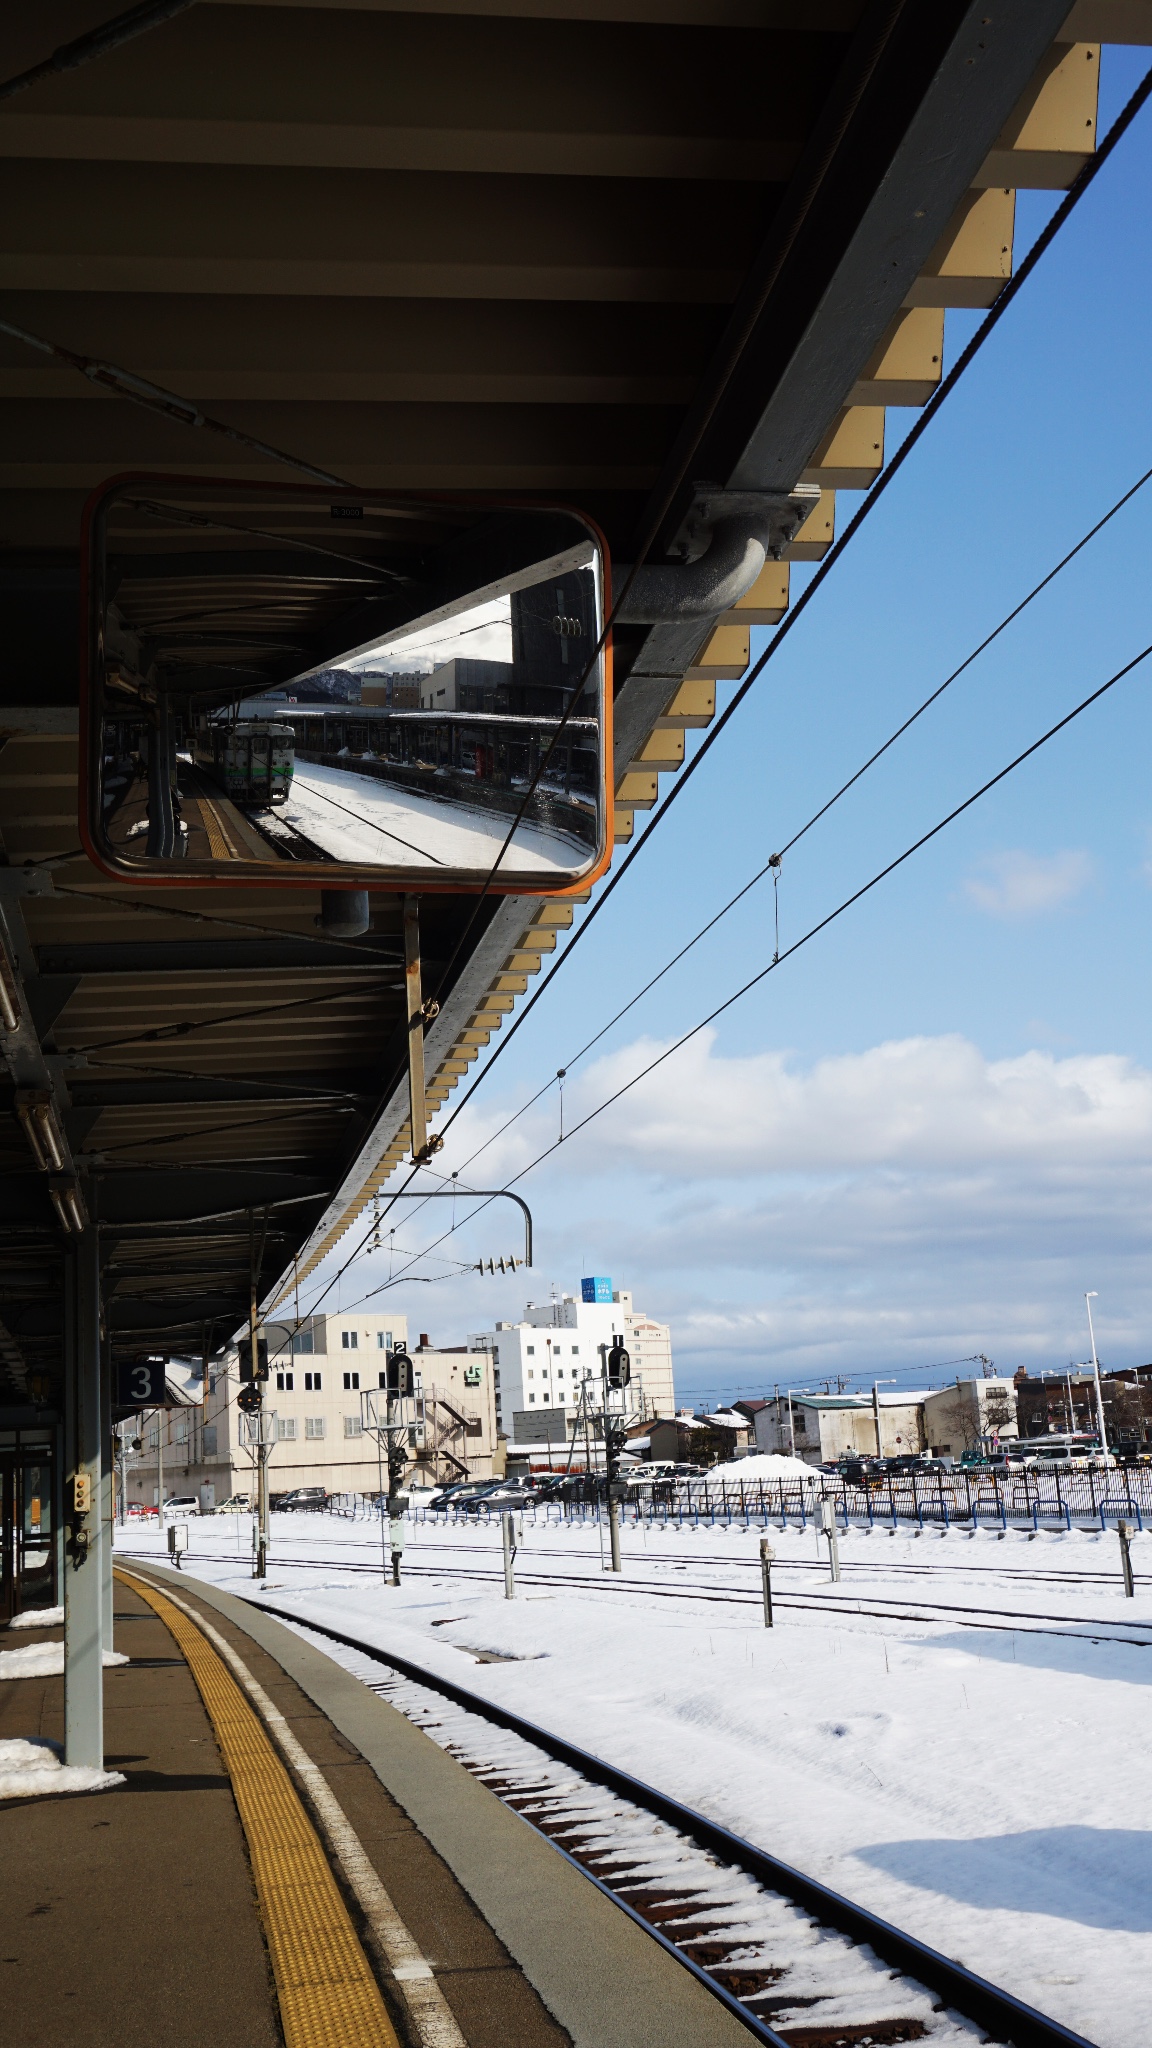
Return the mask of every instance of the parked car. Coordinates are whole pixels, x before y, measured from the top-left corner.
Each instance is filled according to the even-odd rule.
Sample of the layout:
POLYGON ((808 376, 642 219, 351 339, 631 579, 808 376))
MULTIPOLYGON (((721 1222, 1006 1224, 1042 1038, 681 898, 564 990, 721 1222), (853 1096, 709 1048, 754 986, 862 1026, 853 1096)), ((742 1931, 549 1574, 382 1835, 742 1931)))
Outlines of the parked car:
POLYGON ((279 1497, 278 1506, 281 1511, 322 1510, 326 1508, 329 1496, 326 1490, 321 1486, 303 1486, 292 1490, 279 1497))
POLYGON ((216 1504, 212 1512, 219 1514, 233 1513, 238 1514, 247 1514, 252 1512, 253 1505, 251 1497, 246 1494, 239 1493, 230 1496, 222 1502, 216 1504))
POLYGON ((166 1517, 184 1517, 201 1514, 200 1499, 196 1496, 173 1496, 164 1502, 164 1512, 166 1517))
POLYGON ((462 1504, 465 1512, 493 1512, 504 1513, 521 1509, 535 1504, 539 1497, 538 1489, 534 1486, 512 1482, 498 1482, 484 1490, 470 1495, 462 1504))
POLYGON ((485 1492, 500 1483, 489 1479, 483 1480, 456 1482, 445 1485, 428 1504, 432 1511, 437 1512, 450 1506, 461 1507, 475 1495, 485 1492))

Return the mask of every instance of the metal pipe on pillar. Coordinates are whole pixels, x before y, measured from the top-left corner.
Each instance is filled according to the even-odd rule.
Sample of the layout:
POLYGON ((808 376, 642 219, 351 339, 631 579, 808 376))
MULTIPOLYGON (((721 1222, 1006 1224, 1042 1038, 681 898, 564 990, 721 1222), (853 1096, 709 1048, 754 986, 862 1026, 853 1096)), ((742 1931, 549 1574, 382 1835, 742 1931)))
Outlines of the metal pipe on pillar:
POLYGON ((65 1460, 64 1507, 68 1527, 63 1588, 64 1622, 65 1761, 69 1765, 103 1768, 103 1528, 101 1514, 101 1373, 99 1241, 94 1223, 71 1242, 66 1258, 65 1460))
POLYGON ((411 1154, 414 1161, 421 1161, 428 1150, 424 1050, 424 1011, 421 980, 421 953, 418 897, 408 894, 403 900, 403 925, 405 956, 405 980, 407 1005, 411 1154))

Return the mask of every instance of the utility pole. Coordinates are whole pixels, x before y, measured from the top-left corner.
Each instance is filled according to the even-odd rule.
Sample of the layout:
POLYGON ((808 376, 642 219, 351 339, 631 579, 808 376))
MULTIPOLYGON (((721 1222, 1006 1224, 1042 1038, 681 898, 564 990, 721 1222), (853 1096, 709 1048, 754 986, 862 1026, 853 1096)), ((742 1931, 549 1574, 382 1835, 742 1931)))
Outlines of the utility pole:
POLYGON ((163 1430, 166 1411, 162 1405, 157 1412, 157 1421, 158 1481, 157 1485, 158 1527, 162 1534, 165 1528, 164 1509, 163 1444, 163 1430))
POLYGON ((1098 1298, 1097 1290, 1084 1293, 1089 1325, 1098 1427, 1103 1458, 1106 1468, 1108 1463, 1108 1448, 1102 1396, 1102 1390, 1099 1367, 1095 1343, 1093 1322, 1090 1303, 1093 1298, 1098 1298))
POLYGON ((876 1440, 876 1455, 878 1459, 883 1457, 882 1437, 880 1413, 879 1390, 880 1385, 897 1383, 893 1378, 874 1382, 872 1391, 874 1423, 876 1440))

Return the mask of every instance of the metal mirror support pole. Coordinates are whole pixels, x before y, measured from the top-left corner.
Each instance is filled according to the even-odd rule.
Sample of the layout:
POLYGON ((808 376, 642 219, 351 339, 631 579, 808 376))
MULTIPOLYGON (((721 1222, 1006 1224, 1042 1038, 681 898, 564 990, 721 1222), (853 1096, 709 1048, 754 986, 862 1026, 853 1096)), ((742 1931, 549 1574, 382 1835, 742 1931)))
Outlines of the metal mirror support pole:
POLYGON ((146 852, 149 857, 171 858, 175 849, 176 832, 172 785, 175 762, 175 737, 167 694, 162 691, 157 696, 155 725, 149 737, 148 762, 148 828, 146 852))
POLYGON ((418 897, 407 894, 403 900, 403 920, 408 1030, 408 1056, 410 1103, 411 1151, 414 1160, 419 1160, 427 1148, 427 1133, 424 1046, 424 1023, 422 994, 418 897))
POLYGON ((505 1589, 505 1597, 509 1600, 514 1599, 514 1559, 516 1547, 513 1515, 510 1511, 501 1515, 502 1529, 505 1589))
POLYGON ((103 1638, 101 1481, 100 1294, 98 1234, 91 1224, 76 1240, 66 1262, 66 1332, 64 1512, 68 1527, 65 1549, 64 1593, 65 1763, 70 1766, 103 1769, 103 1638))
POLYGON ((255 1412, 259 1420, 259 1434, 257 1456, 257 1547, 255 1577, 265 1578, 269 1535, 269 1507, 267 1469, 268 1449, 264 1437, 263 1414, 263 1390, 261 1381, 258 1330, 258 1280, 254 1228, 254 1219, 250 1219, 250 1329, 249 1333, 252 1383, 259 1398, 259 1405, 255 1412))
POLYGON ((100 1416, 101 1471, 99 1505, 101 1528, 102 1629, 103 1646, 108 1650, 114 1649, 113 1594, 113 1536, 116 1512, 116 1476, 115 1443, 112 1425, 112 1364, 110 1331, 106 1330, 101 1337, 100 1416))

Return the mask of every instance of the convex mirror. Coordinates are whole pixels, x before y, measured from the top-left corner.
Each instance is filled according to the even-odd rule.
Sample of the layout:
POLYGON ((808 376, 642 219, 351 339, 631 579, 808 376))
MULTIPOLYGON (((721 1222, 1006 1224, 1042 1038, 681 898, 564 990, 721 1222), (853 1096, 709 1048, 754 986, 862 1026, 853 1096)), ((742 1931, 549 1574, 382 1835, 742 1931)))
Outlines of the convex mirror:
POLYGON ((587 884, 606 863, 610 847, 610 646, 600 647, 608 600, 606 551, 596 529, 572 510, 155 476, 115 479, 88 502, 84 539, 88 643, 83 702, 82 830, 88 852, 106 872, 137 881, 338 885, 410 891, 477 888, 555 894, 587 884))

